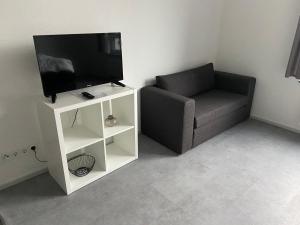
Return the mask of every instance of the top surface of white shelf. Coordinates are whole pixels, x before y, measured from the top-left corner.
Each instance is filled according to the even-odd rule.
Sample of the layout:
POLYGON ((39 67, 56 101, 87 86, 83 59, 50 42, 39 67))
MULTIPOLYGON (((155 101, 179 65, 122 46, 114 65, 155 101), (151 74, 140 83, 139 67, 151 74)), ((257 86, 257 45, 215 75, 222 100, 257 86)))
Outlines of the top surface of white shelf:
POLYGON ((44 102, 46 105, 54 110, 61 111, 66 111, 74 109, 72 108, 82 107, 97 103, 99 102, 108 100, 112 98, 121 96, 126 95, 132 93, 136 89, 129 87, 111 86, 111 84, 102 84, 104 85, 100 85, 84 89, 81 89, 64 93, 57 94, 57 98, 55 103, 54 104, 47 100, 44 102), (85 91, 88 92, 94 95, 96 97, 93 99, 89 100, 82 97, 81 93, 85 91))

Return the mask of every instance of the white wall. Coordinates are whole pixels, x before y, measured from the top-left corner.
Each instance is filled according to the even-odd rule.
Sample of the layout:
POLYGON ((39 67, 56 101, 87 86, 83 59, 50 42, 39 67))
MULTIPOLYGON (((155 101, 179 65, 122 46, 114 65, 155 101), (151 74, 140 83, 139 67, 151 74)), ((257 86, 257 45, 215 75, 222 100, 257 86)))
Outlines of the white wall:
MULTIPOLYGON (((219 34, 222 0, 111 0, 107 1, 101 0, 51 0, 28 0, 24 1, 10 0, 2 0, 0 10, 0 25, 1 29, 0 42, 0 153, 9 153, 32 144, 40 144, 40 133, 35 108, 35 104, 39 99, 42 93, 41 85, 37 68, 32 39, 33 34, 79 33, 121 31, 123 35, 124 70, 125 82, 129 85, 140 87, 151 80, 155 75, 173 72, 216 60, 218 34, 219 34)), ((42 164, 36 163, 30 155, 0 164, 0 186, 44 168, 42 164)))
POLYGON ((252 113, 252 115, 261 119, 273 122, 290 129, 300 131, 300 84, 293 78, 288 79, 284 77, 299 16, 300 16, 300 0, 274 0, 270 1, 254 0, 225 0, 222 21, 219 50, 217 60, 217 69, 251 75, 257 77, 257 83, 252 113))

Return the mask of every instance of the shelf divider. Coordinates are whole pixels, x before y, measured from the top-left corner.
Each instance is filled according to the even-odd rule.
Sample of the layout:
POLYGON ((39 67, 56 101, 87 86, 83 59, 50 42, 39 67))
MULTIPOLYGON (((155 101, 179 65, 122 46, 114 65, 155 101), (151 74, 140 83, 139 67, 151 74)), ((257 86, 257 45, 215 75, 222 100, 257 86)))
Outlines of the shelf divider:
POLYGON ((101 138, 95 133, 83 126, 76 126, 72 128, 66 128, 63 130, 65 149, 66 147, 66 154, 73 152, 103 140, 103 138, 101 138))
POLYGON ((113 136, 129 130, 134 128, 134 126, 128 125, 115 125, 117 126, 109 127, 104 127, 104 137, 106 138, 111 137, 113 136))

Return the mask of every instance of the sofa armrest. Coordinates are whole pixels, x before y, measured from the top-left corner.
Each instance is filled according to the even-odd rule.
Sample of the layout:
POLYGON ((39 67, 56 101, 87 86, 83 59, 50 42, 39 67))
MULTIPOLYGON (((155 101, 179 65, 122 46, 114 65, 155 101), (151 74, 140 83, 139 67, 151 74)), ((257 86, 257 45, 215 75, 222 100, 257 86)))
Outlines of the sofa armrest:
POLYGON ((141 128, 143 133, 166 146, 176 152, 180 154, 186 151, 192 147, 194 118, 195 110, 195 100, 155 87, 150 86, 141 89, 141 128))
POLYGON ((246 76, 235 74, 217 71, 215 73, 215 80, 216 88, 218 89, 222 89, 224 90, 233 92, 244 95, 249 96, 252 102, 255 86, 256 80, 254 77, 246 76))

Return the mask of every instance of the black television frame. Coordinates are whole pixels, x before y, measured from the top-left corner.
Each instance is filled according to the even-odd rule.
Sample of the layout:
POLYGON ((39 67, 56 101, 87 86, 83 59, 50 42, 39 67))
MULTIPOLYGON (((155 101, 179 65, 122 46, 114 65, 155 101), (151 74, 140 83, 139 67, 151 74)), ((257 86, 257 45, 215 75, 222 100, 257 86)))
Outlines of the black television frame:
POLYGON ((47 97, 51 97, 52 103, 55 103, 57 95, 57 94, 70 91, 81 89, 83 88, 95 86, 107 83, 113 83, 120 86, 125 87, 124 83, 119 82, 124 79, 123 66, 122 43, 122 36, 121 32, 111 32, 109 33, 86 33, 66 34, 60 34, 40 35, 34 35, 33 38, 36 56, 37 62, 38 62, 39 70, 40 75, 43 89, 44 96, 47 97), (99 80, 99 82, 88 83, 84 86, 77 88, 66 88, 60 91, 52 92, 50 93, 45 91, 46 89, 45 85, 46 85, 44 80, 43 79, 39 60, 38 59, 38 55, 39 51, 37 48, 36 42, 39 41, 36 39, 43 38, 55 37, 64 36, 71 36, 94 35, 98 35, 98 34, 102 35, 109 34, 111 39, 110 42, 113 43, 113 38, 119 38, 120 40, 120 52, 119 54, 115 52, 112 50, 111 54, 117 54, 121 56, 121 60, 122 64, 121 65, 122 69, 122 73, 121 74, 120 79, 111 79, 104 82, 103 82, 99 80))

